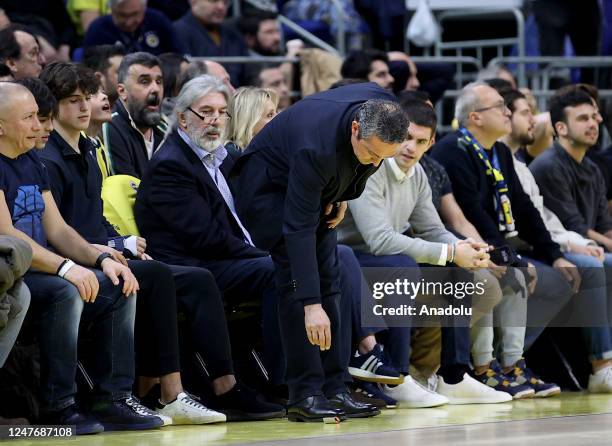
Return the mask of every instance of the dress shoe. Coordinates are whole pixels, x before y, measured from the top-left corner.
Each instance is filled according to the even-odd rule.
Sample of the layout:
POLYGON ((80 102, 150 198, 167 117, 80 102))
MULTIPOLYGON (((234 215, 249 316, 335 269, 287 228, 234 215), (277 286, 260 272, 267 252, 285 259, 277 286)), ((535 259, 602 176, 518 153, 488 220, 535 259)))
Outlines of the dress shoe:
POLYGON ((348 418, 363 418, 376 416, 380 414, 380 410, 372 404, 355 401, 348 392, 342 392, 327 398, 331 406, 337 409, 341 409, 345 413, 348 418))
POLYGON ((321 422, 326 418, 335 419, 342 421, 346 419, 344 411, 334 408, 324 396, 316 395, 306 398, 295 404, 290 405, 287 410, 287 414, 289 421, 316 422, 321 422))

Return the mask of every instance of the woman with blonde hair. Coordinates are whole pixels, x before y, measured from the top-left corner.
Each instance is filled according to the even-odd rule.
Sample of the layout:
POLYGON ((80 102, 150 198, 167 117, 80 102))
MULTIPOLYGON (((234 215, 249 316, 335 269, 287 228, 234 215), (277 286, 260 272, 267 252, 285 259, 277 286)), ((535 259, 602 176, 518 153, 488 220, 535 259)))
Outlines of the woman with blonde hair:
POLYGON ((274 90, 255 87, 241 87, 237 91, 228 104, 228 113, 231 118, 226 128, 226 148, 233 156, 239 156, 253 138, 277 113, 278 99, 278 95, 274 90))

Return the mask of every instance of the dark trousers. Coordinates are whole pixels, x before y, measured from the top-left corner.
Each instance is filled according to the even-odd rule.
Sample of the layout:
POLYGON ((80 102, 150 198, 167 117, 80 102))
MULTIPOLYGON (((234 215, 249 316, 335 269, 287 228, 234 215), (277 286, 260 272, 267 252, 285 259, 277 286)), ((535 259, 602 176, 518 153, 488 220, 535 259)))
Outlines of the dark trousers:
POLYGON ((293 404, 313 395, 331 395, 345 391, 345 375, 346 363, 343 359, 341 344, 340 293, 340 279, 336 241, 336 231, 325 230, 317 232, 317 259, 322 290, 330 290, 322 294, 321 304, 331 323, 331 348, 322 353, 318 346, 311 345, 307 337, 304 320, 304 303, 294 297, 291 269, 284 245, 276 245, 271 252, 275 267, 276 283, 280 294, 279 305, 280 328, 283 348, 287 361, 286 380, 289 390, 289 404, 293 404))
MULTIPOLYGON (((470 361, 470 337, 469 318, 454 316, 441 321, 442 326, 441 369, 458 365, 467 366, 470 361)), ((385 348, 394 366, 404 373, 408 372, 410 353, 410 326, 405 327, 388 327, 385 339, 385 348)), ((419 266, 414 259, 405 255, 376 256, 361 252, 355 252, 362 267, 390 268, 390 275, 397 268, 418 268, 419 266)), ((469 281, 471 274, 456 267, 450 268, 436 268, 430 265, 421 265, 426 268, 427 275, 434 274, 437 281, 469 281)), ((361 325, 361 314, 360 309, 353 312, 354 318, 360 318, 356 324, 361 337, 381 329, 370 329, 361 325)), ((420 276, 412 274, 410 279, 418 281, 420 276)))
POLYGON ((134 341, 133 337, 136 302, 135 296, 127 297, 122 295, 122 282, 116 286, 99 270, 93 270, 100 284, 99 292, 94 303, 86 303, 82 300, 76 287, 66 280, 54 275, 35 272, 28 272, 25 276, 25 281, 31 292, 31 310, 40 320, 41 386, 41 392, 44 408, 51 411, 60 410, 73 404, 77 389, 75 379, 77 363, 77 349, 79 334, 79 327, 88 327, 92 338, 95 351, 94 360, 89 371, 95 383, 99 398, 116 400, 129 397, 134 379, 134 341))

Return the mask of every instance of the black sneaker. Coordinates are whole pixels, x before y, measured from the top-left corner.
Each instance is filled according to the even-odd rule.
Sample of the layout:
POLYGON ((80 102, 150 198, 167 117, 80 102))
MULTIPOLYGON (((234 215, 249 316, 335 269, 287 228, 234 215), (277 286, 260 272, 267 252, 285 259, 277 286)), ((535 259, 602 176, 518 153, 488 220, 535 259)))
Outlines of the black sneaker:
POLYGON ((237 383, 231 390, 221 395, 215 397, 209 407, 226 415, 228 421, 250 421, 280 418, 285 417, 285 410, 283 406, 267 402, 256 392, 248 388, 237 383))
POLYGON ((164 425, 164 421, 157 415, 153 415, 151 410, 141 405, 135 398, 131 397, 126 399, 104 403, 99 403, 94 406, 92 412, 100 421, 103 425, 105 431, 136 430, 144 430, 157 428, 164 425))
POLYGON ((42 415, 41 422, 48 425, 74 425, 76 429, 76 435, 96 434, 105 431, 103 424, 87 412, 82 411, 77 404, 73 404, 59 411, 52 412, 48 412, 42 415))

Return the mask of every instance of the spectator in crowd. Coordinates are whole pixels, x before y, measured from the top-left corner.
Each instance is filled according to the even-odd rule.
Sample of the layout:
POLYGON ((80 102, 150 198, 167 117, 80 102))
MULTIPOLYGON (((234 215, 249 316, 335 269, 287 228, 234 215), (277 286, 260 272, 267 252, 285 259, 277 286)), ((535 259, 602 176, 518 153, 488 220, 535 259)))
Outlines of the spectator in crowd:
POLYGON ((394 90, 397 94, 402 91, 406 90, 413 91, 418 90, 420 86, 420 82, 418 78, 418 72, 416 64, 412 60, 406 53, 398 51, 392 51, 387 53, 389 64, 390 74, 395 78, 394 86, 394 90), (404 75, 400 78, 394 74, 396 70, 404 75), (408 68, 408 70, 402 69, 402 61, 408 68))
POLYGON ((124 48, 120 45, 99 45, 97 46, 89 47, 85 49, 82 63, 86 66, 94 71, 100 80, 105 92, 108 96, 112 108, 118 99, 117 86, 118 82, 117 75, 118 69, 125 54, 124 48))
POLYGON ((66 8, 78 35, 83 37, 93 21, 102 16, 110 13, 110 8, 108 2, 101 2, 97 0, 67 0, 66 4, 66 8))
POLYGON ((100 16, 91 23, 84 37, 83 46, 87 47, 106 44, 115 44, 119 43, 123 45, 127 53, 142 51, 157 55, 168 52, 184 52, 176 36, 170 21, 160 12, 147 7, 147 0, 108 0, 111 11, 110 15, 100 16))
POLYGON ((159 58, 161 65, 164 88, 164 96, 161 109, 163 114, 167 116, 171 114, 174 104, 175 97, 177 96, 183 83, 183 76, 189 64, 189 62, 185 56, 177 53, 163 53, 159 58))
POLYGON ((227 124, 225 137, 228 142, 224 145, 227 151, 237 158, 264 126, 270 122, 277 114, 278 96, 274 90, 254 87, 241 87, 229 101, 227 112, 231 118, 227 124))
POLYGON ((16 79, 21 79, 29 77, 38 77, 45 63, 45 59, 40 52, 40 47, 35 37, 30 33, 14 27, 9 27, 4 29, 0 30, 0 62, 4 63, 11 70, 12 76, 16 79))
MULTIPOLYGON (((273 265, 266 253, 255 247, 235 211, 232 196, 220 167, 228 153, 222 146, 221 136, 227 117, 227 102, 229 92, 222 82, 214 77, 205 75, 189 81, 179 94, 163 150, 154 156, 140 184, 135 205, 135 217, 141 232, 149 239, 152 254, 157 258, 174 264, 204 267, 211 271, 227 302, 239 303, 247 297, 261 302, 263 307, 275 305, 278 299, 273 279, 273 265)), ((243 404, 249 404, 252 412, 259 412, 260 419, 284 416, 283 407, 257 400, 254 395, 247 397, 245 390, 243 404)), ((264 325, 264 341, 279 335, 273 331, 266 334, 268 327, 264 325)))
POLYGON ((276 283, 282 284, 279 308, 281 332, 284 353, 287 359, 287 382, 289 389, 288 417, 293 421, 306 421, 349 414, 357 410, 342 381, 344 374, 340 349, 338 299, 340 294, 335 228, 342 219, 346 205, 340 202, 358 196, 381 160, 394 154, 405 134, 407 124, 392 95, 379 87, 369 84, 358 84, 320 93, 304 99, 285 112, 280 114, 261 130, 238 161, 233 171, 236 209, 256 245, 271 252, 275 267, 276 283))
MULTIPOLYGON (((579 267, 588 270, 582 272, 584 286, 576 308, 578 314, 584 312, 584 307, 588 307, 587 314, 607 315, 609 306, 607 289, 612 283, 607 284, 602 262, 604 258, 604 250, 594 242, 573 231, 567 231, 557 216, 544 206, 544 201, 533 175, 524 163, 514 158, 514 167, 523 188, 539 212, 552 238, 561 248, 566 258, 579 267), (596 278, 593 286, 589 286, 588 275, 596 278)), ((592 365, 593 373, 590 377, 588 387, 591 392, 612 392, 612 362, 609 358, 612 354, 612 342, 608 320, 606 316, 602 324, 593 324, 592 327, 583 325, 582 332, 592 365)), ((534 132, 535 120, 525 96, 517 90, 510 90, 503 95, 505 101, 512 114, 511 118, 512 132, 501 139, 515 155, 519 147, 532 143, 535 138, 534 132)), ((595 322, 592 317, 589 322, 595 322)))
POLYGON ((152 8, 162 12, 172 21, 174 21, 178 19, 182 16, 189 10, 190 6, 190 0, 149 0, 148 5, 152 8))
MULTIPOLYGON (((531 296, 528 301, 528 319, 525 343, 525 349, 529 348, 546 326, 568 302, 572 294, 579 290, 581 279, 574 265, 564 258, 557 244, 553 242, 538 212, 529 198, 523 191, 513 166, 511 153, 507 147, 496 141, 511 131, 510 114, 503 99, 496 90, 484 83, 477 83, 466 85, 457 101, 454 112, 460 126, 459 130, 446 136, 434 146, 432 156, 444 166, 451 180, 453 191, 466 217, 476 228, 485 241, 497 248, 504 246, 514 249, 522 239, 533 247, 528 257, 513 256, 511 266, 523 267, 526 282, 531 296)), ((558 393, 558 387, 542 381, 527 368, 525 362, 521 360, 503 370, 520 384, 529 384, 539 397, 558 393)))
POLYGON ((9 27, 11 23, 4 9, 0 8, 0 30, 5 28, 9 27))
POLYGON ((29 32, 36 37, 47 60, 51 61, 55 60, 70 61, 70 49, 76 46, 76 34, 75 29, 68 14, 63 0, 36 1, 32 2, 16 0, 2 0, 2 6, 13 23, 26 27, 29 32))
POLYGON ((265 88, 275 90, 278 96, 278 112, 281 112, 291 105, 291 99, 289 93, 290 89, 286 82, 285 77, 279 65, 276 67, 265 67, 261 69, 254 79, 254 85, 261 88, 265 88))
MULTIPOLYGON (((241 34, 232 27, 224 23, 228 10, 229 0, 191 0, 191 10, 173 24, 178 37, 182 44, 186 53, 193 57, 240 56, 249 56, 248 49, 241 34)), ((230 75, 232 84, 238 86, 245 82, 244 67, 238 64, 227 64, 226 68, 230 75)))
POLYGON ((349 78, 362 79, 373 82, 386 89, 392 89, 394 80, 389 71, 389 61, 388 57, 384 52, 377 50, 361 50, 359 51, 354 51, 348 54, 343 63, 341 69, 341 74, 343 78, 349 78))
POLYGON ((4 63, 0 63, 0 81, 11 81, 15 80, 9 67, 5 64, 4 63))
POLYGON ((115 105, 112 121, 103 127, 104 144, 109 155, 111 173, 116 174, 124 174, 141 178, 149 161, 163 139, 166 126, 161 113, 161 104, 163 96, 163 80, 160 62, 158 58, 148 53, 138 52, 129 54, 123 58, 117 74, 118 80, 118 92, 120 100, 115 105))
POLYGON ((278 56, 282 55, 282 45, 281 47, 282 38, 280 25, 278 21, 278 14, 265 11, 253 11, 247 15, 243 14, 238 21, 238 29, 242 34, 246 43, 249 48, 252 55, 265 56, 278 56))
MULTIPOLYGON (((426 150, 431 146, 435 132, 435 115, 429 104, 415 103, 408 110, 407 117, 410 122, 406 139, 395 157, 384 161, 382 167, 369 180, 362 195, 349 203, 349 211, 339 230, 339 239, 353 248, 362 267, 410 268, 414 270, 418 264, 445 265, 452 263, 467 270, 488 266, 487 244, 469 239, 461 241, 444 228, 433 205, 427 177, 418 162, 426 150)), ((451 325, 442 327, 442 353, 437 390, 440 395, 421 386, 409 376, 410 326, 388 328, 385 350, 398 370, 407 376, 403 384, 394 387, 382 386, 383 391, 398 401, 400 407, 430 407, 444 404, 495 403, 509 401, 512 397, 475 381, 469 374, 470 335, 469 322, 460 327, 451 325)), ((360 329, 360 354, 352 358, 351 366, 356 369, 359 356, 367 356, 366 341, 376 345, 370 328, 360 329)), ((459 270, 436 270, 436 279, 470 281, 472 275, 459 270)), ((500 289, 494 277, 479 272, 478 282, 487 284, 495 303, 499 302, 500 289)), ((353 376, 357 377, 364 372, 361 366, 353 376)), ((513 389, 502 389, 508 393, 513 389)))
POLYGON ((138 289, 138 283, 128 268, 113 260, 108 253, 102 253, 79 236, 62 218, 53 199, 47 174, 39 158, 32 150, 42 130, 37 117, 38 108, 35 99, 25 87, 10 83, 0 83, 2 134, 0 138, 0 151, 2 155, 2 184, 1 205, 5 210, 2 214, 0 224, 2 234, 14 236, 29 243, 33 252, 32 270, 27 273, 25 280, 31 292, 33 313, 40 319, 41 383, 41 394, 44 411, 43 421, 49 424, 75 425, 77 434, 100 432, 104 430, 148 429, 161 426, 163 422, 159 417, 146 415, 131 395, 134 373, 133 328, 136 304, 134 294, 138 289), (94 418, 76 404, 76 362, 79 327, 89 325, 97 354, 91 372, 97 391, 92 410, 94 418))
POLYGON ((235 89, 232 83, 231 77, 225 67, 219 63, 214 61, 206 60, 205 64, 207 72, 202 74, 209 74, 223 81, 223 82, 227 87, 231 95, 235 94, 235 89))

